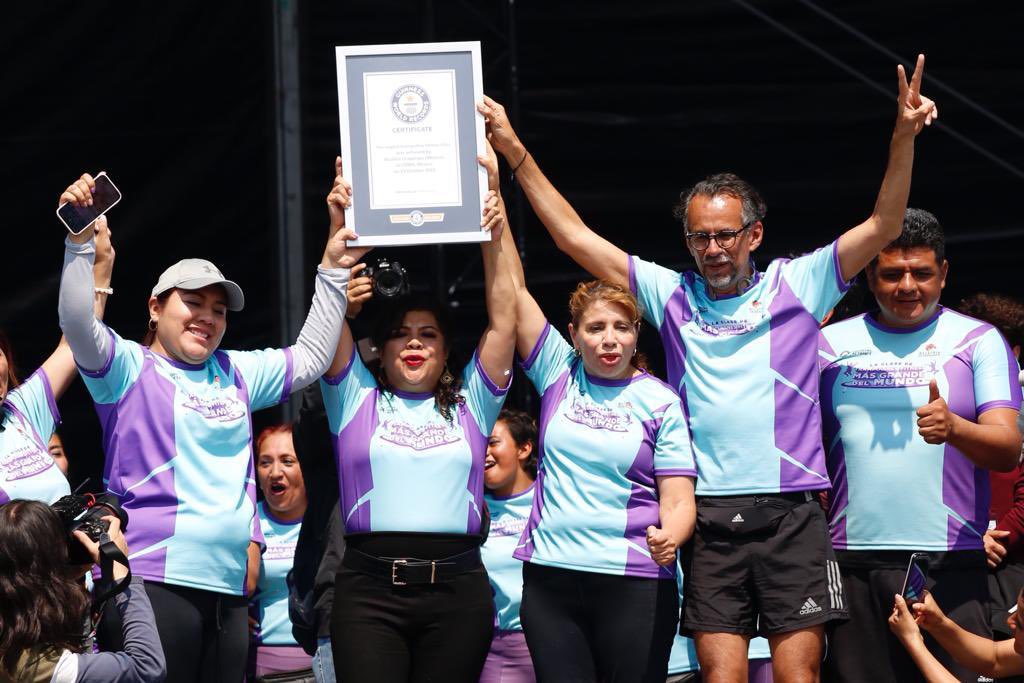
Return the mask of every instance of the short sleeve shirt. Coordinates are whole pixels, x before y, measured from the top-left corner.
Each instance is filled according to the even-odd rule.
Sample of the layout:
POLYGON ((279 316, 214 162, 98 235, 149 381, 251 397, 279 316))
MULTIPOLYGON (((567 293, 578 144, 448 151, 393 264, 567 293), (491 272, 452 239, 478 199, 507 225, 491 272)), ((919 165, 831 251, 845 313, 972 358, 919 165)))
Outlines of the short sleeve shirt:
POLYGON ((519 560, 576 570, 651 578, 672 578, 674 570, 656 565, 647 548, 646 530, 649 525, 661 526, 656 476, 698 476, 679 397, 669 386, 646 373, 624 380, 607 380, 588 374, 565 340, 548 324, 522 367, 541 395, 538 477, 531 516, 515 555, 519 560))
POLYGON ((148 580, 231 594, 244 595, 248 542, 262 540, 255 507, 255 482, 252 451, 251 411, 278 404, 291 394, 292 361, 290 349, 245 352, 217 350, 204 364, 194 365, 171 360, 111 332, 111 355, 99 372, 80 370, 93 400, 102 426, 106 457, 104 477, 108 491, 118 495, 131 520, 126 535, 131 552, 132 571, 148 580))
POLYGON ((47 375, 40 368, 21 385, 9 392, 2 406, 2 430, 0 434, 0 504, 16 498, 51 503, 70 492, 68 481, 55 463, 48 449, 48 441, 61 420, 47 375))
POLYGON ((833 488, 829 516, 833 545, 837 550, 870 550, 901 549, 927 551, 982 550, 982 538, 987 528, 990 497, 989 475, 950 444, 927 444, 918 432, 916 410, 930 402, 930 382, 934 379, 951 412, 976 423, 978 416, 993 408, 1021 408, 1021 393, 1017 363, 1004 339, 993 326, 941 307, 932 318, 912 328, 888 328, 868 313, 823 328, 820 343, 824 436, 833 488))
POLYGON ((460 392, 465 401, 452 407, 452 420, 446 420, 437 409, 433 394, 382 390, 355 351, 348 365, 339 375, 321 379, 321 388, 338 464, 341 514, 347 533, 386 531, 477 534, 481 527, 483 499, 483 471, 487 440, 507 393, 489 379, 475 354, 463 371, 460 392))
POLYGON ((288 572, 293 568, 295 550, 301 528, 301 519, 289 522, 275 518, 264 501, 258 504, 258 514, 265 545, 261 560, 260 575, 254 600, 260 629, 257 640, 258 644, 276 646, 298 646, 292 634, 292 626, 288 612, 288 589, 286 579, 288 572))
POLYGON ((641 303, 646 319, 659 331, 666 355, 669 383, 678 390, 688 416, 699 473, 696 488, 697 495, 737 495, 827 489, 829 485, 820 433, 816 348, 819 323, 849 288, 841 279, 836 242, 800 258, 773 260, 764 273, 755 272, 755 281, 741 295, 711 298, 703 278, 693 271, 679 273, 635 257, 630 258, 630 287, 641 303))
POLYGON ((529 489, 508 497, 499 497, 489 493, 485 497, 491 516, 491 524, 487 540, 481 548, 481 554, 493 592, 496 612, 495 627, 497 631, 522 631, 519 612, 522 599, 522 562, 513 556, 532 509, 534 484, 529 489))

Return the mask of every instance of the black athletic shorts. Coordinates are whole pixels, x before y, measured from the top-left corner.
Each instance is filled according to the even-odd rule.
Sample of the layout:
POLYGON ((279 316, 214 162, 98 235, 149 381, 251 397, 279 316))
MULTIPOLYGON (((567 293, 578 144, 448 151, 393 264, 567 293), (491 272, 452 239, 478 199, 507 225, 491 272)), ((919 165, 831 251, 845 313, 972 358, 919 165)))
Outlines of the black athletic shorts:
POLYGON ((840 576, 832 548, 824 513, 814 492, 697 498, 697 525, 692 543, 687 546, 682 557, 685 577, 681 633, 690 637, 695 632, 721 632, 769 636, 846 618, 846 609, 840 576))
MULTIPOLYGON (((831 683, 870 681, 874 683, 923 683, 925 679, 899 641, 891 632, 887 622, 894 605, 894 595, 901 590, 911 551, 844 551, 839 554, 840 570, 849 607, 850 620, 829 627, 828 650, 822 670, 822 680, 831 683)), ((927 586, 946 615, 966 630, 990 639, 992 632, 987 605, 988 589, 985 555, 982 551, 933 553, 927 586)), ((926 632, 922 632, 927 647, 958 680, 972 683, 979 680, 978 674, 958 665, 926 632)))

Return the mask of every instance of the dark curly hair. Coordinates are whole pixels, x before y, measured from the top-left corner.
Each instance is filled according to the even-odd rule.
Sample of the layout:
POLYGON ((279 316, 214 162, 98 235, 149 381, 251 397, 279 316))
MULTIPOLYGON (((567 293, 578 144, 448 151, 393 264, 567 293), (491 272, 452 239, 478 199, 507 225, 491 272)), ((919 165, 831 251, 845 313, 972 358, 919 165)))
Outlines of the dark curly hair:
POLYGON ((537 448, 538 428, 536 422, 528 413, 513 409, 503 409, 496 420, 504 423, 517 447, 521 448, 528 444, 532 447, 530 455, 523 464, 523 469, 529 474, 531 478, 536 479, 537 473, 537 448))
POLYGON ((963 314, 988 322, 997 328, 1003 335, 1011 347, 1024 347, 1024 303, 1012 297, 999 294, 977 293, 962 300, 957 308, 963 314))
POLYGON ((59 517, 48 505, 35 501, 15 500, 0 506, 0 665, 9 673, 13 672, 23 651, 38 647, 82 652, 84 648, 83 630, 90 603, 86 589, 72 577, 68 563, 67 536, 59 517))
MULTIPOLYGON (((374 346, 382 352, 386 343, 402 325, 405 317, 409 312, 416 311, 430 313, 435 319, 442 336, 445 351, 449 352, 454 327, 450 312, 447 307, 431 297, 416 295, 409 295, 386 302, 384 308, 374 321, 371 337, 374 346)), ((449 384, 439 381, 433 391, 437 410, 447 421, 453 422, 452 407, 465 402, 465 398, 461 394, 461 378, 453 372, 453 381, 449 384)), ((388 380, 381 361, 377 361, 376 367, 372 369, 379 386, 384 391, 393 393, 394 389, 388 380)))

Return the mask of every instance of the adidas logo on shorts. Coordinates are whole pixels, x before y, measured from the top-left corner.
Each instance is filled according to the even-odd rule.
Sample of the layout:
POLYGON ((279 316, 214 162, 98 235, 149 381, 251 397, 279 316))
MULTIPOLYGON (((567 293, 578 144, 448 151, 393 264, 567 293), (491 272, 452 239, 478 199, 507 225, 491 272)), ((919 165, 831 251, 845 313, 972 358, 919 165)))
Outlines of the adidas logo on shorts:
POLYGON ((823 610, 813 599, 809 597, 802 606, 799 613, 802 616, 820 612, 823 610))
POLYGON ((737 513, 731 521, 733 523, 741 523, 745 521, 739 513, 737 513))

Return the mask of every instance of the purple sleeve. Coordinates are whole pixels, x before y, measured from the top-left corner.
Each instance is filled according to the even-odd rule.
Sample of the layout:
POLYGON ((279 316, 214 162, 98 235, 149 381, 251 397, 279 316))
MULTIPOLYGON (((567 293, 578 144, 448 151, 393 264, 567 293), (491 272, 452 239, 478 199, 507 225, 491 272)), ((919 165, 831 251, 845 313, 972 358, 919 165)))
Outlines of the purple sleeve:
POLYGON ((114 599, 121 618, 124 643, 124 651, 77 655, 79 662, 79 673, 76 683, 150 683, 163 681, 166 676, 166 665, 150 602, 141 577, 134 576, 128 589, 114 599))

